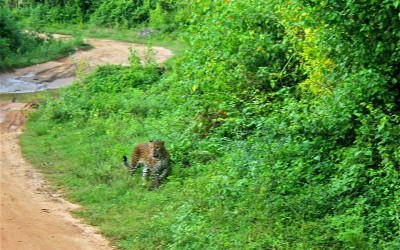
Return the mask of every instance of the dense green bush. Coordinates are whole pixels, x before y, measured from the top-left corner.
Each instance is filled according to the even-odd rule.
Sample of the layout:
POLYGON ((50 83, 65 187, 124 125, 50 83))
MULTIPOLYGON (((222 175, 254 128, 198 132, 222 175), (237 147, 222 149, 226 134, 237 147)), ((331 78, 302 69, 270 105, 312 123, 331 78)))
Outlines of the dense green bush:
MULTIPOLYGON (((398 249, 400 232, 400 127, 398 81, 398 1, 371 2, 289 1, 222 0, 218 1, 192 1, 187 7, 191 14, 185 36, 190 47, 166 76, 160 76, 155 65, 141 66, 132 58, 132 67, 109 66, 100 68, 91 75, 63 91, 59 99, 46 103, 30 122, 23 145, 41 144, 43 153, 32 150, 29 155, 54 175, 62 175, 57 179, 72 190, 71 196, 86 207, 83 214, 96 224, 122 248, 213 249, 398 249), (173 158, 173 173, 158 191, 150 192, 138 186, 138 177, 128 178, 121 168, 120 158, 136 143, 155 138, 165 140, 173 158), (61 165, 55 170, 48 167, 48 152, 54 152, 51 160, 61 165), (68 158, 75 164, 66 164, 68 158)), ((168 10, 168 6, 159 5, 157 12, 168 10)))
POLYGON ((126 27, 130 27, 135 24, 139 24, 145 21, 148 17, 148 10, 146 10, 140 1, 103 1, 101 5, 94 12, 91 16, 91 22, 104 26, 115 27, 121 26, 126 27))
MULTIPOLYGON (((332 94, 323 98, 311 99, 306 96, 299 100, 286 91, 284 101, 273 104, 273 111, 266 117, 260 117, 257 122, 261 124, 255 136, 250 136, 244 141, 220 140, 219 149, 224 152, 224 157, 201 172, 187 184, 192 190, 202 190, 202 192, 189 192, 191 198, 178 212, 179 223, 173 227, 175 239, 174 246, 180 248, 189 245, 198 247, 212 245, 219 249, 229 248, 235 249, 245 245, 252 249, 286 248, 295 249, 349 248, 370 249, 375 247, 395 249, 398 244, 399 222, 397 218, 399 197, 400 135, 399 116, 388 116, 382 109, 370 103, 374 98, 370 91, 371 83, 379 88, 386 83, 370 72, 361 72, 355 78, 346 82, 332 94), (214 231, 210 235, 210 227, 214 231)), ((215 142, 215 137, 209 143, 215 142)))
POLYGON ((31 36, 21 30, 13 19, 13 15, 4 5, 0 5, 0 39, 2 45, 1 50, 0 58, 4 60, 9 54, 20 52, 25 52, 28 50, 27 46, 30 42, 33 46, 37 45, 40 41, 37 37, 31 36), (27 38, 30 41, 26 41, 27 38))
POLYGON ((256 126, 251 120, 257 116, 265 114, 265 110, 262 108, 266 93, 277 91, 282 88, 296 86, 304 77, 299 67, 299 56, 290 42, 285 39, 285 31, 274 11, 274 2, 245 1, 216 1, 210 2, 200 1, 196 3, 192 3, 191 8, 194 13, 191 20, 187 35, 187 40, 190 45, 188 50, 180 60, 177 68, 181 81, 181 89, 191 96, 192 102, 186 102, 187 107, 202 117, 206 117, 209 121, 199 122, 199 130, 208 135, 212 123, 210 120, 222 120, 233 125, 225 132, 240 136, 240 129, 245 134, 256 126))
POLYGON ((195 248, 212 245, 219 249, 247 246, 251 249, 289 248, 297 249, 346 248, 370 249, 375 247, 393 249, 398 248, 399 223, 398 216, 400 162, 398 156, 400 150, 398 92, 398 55, 399 32, 395 27, 399 20, 397 1, 379 3, 346 1, 345 6, 329 2, 305 1, 292 1, 288 3, 241 1, 219 1, 211 3, 201 1, 193 9, 195 13, 188 31, 188 41, 191 47, 178 66, 179 85, 187 87, 180 92, 190 97, 183 102, 188 111, 204 119, 197 119, 195 133, 208 136, 204 141, 211 153, 224 152, 219 160, 196 174, 196 178, 187 182, 191 199, 183 205, 177 216, 179 223, 173 227, 174 247, 183 248, 189 245, 195 248), (348 20, 350 14, 358 21, 348 20))
POLYGON ((177 30, 182 22, 186 19, 187 11, 184 7, 183 3, 169 0, 148 0, 132 1, 128 0, 96 1, 91 0, 79 1, 75 0, 59 1, 34 1, 25 1, 23 5, 19 6, 14 6, 14 12, 17 13, 19 18, 24 19, 28 19, 28 22, 37 26, 45 24, 58 24, 62 23, 77 24, 89 23, 105 27, 120 28, 133 28, 147 26, 166 32, 171 32, 177 30))
POLYGON ((400 99, 399 89, 400 55, 400 33, 398 28, 400 7, 398 1, 354 1, 350 0, 338 2, 330 1, 296 0, 279 6, 280 12, 284 17, 281 22, 287 27, 287 32, 297 45, 296 48, 301 51, 305 63, 311 76, 320 79, 312 79, 310 81, 318 84, 317 88, 330 88, 336 85, 336 76, 344 75, 362 69, 372 69, 387 79, 387 89, 394 93, 400 99), (339 74, 333 74, 334 70, 339 74))

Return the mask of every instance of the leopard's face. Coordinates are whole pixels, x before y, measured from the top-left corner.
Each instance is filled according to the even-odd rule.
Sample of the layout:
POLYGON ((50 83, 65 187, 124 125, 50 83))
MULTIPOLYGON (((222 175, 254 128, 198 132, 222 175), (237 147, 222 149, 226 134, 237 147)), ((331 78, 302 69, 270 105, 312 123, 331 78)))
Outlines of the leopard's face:
POLYGON ((164 142, 165 141, 150 141, 150 143, 149 144, 151 149, 152 155, 155 158, 160 158, 164 156, 165 147, 164 142))

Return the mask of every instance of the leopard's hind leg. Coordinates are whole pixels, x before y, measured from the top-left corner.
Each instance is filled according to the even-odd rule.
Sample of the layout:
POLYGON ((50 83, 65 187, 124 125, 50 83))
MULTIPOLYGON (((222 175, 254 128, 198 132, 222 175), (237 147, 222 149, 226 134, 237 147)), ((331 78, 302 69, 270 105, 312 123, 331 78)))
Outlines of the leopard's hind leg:
POLYGON ((142 176, 142 180, 147 180, 149 175, 150 169, 147 165, 144 165, 143 168, 142 176))
POLYGON ((139 164, 135 163, 137 164, 133 165, 133 161, 130 165, 128 162, 128 160, 126 156, 123 156, 123 163, 125 167, 129 172, 130 176, 131 175, 137 170, 139 164))
POLYGON ((124 166, 128 169, 130 175, 133 175, 136 171, 139 166, 139 162, 138 158, 133 155, 132 157, 131 164, 128 163, 128 160, 126 156, 123 156, 123 162, 124 166))

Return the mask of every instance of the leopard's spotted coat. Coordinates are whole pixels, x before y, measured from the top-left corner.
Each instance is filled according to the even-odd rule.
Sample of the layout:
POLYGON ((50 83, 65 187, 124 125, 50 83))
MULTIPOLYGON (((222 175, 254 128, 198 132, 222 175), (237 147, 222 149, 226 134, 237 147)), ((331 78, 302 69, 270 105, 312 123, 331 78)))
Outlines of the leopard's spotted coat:
POLYGON ((131 175, 138 169, 139 165, 143 165, 143 172, 142 177, 145 181, 148 177, 149 171, 151 172, 153 185, 157 189, 159 186, 161 181, 167 177, 170 167, 170 156, 165 146, 164 141, 151 141, 148 143, 143 143, 136 146, 133 150, 131 158, 131 163, 129 166, 128 161, 126 156, 123 156, 123 161, 125 166, 129 171, 131 175))

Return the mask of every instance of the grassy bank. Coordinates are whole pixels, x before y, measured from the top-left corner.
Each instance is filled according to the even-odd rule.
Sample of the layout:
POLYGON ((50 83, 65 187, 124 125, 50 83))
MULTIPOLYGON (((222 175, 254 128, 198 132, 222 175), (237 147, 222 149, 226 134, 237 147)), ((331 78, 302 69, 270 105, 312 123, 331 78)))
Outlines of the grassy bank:
POLYGON ((14 100, 17 102, 26 103, 31 102, 44 103, 48 100, 50 100, 54 98, 57 98, 59 94, 59 90, 49 90, 45 91, 30 93, 5 93, 0 94, 0 101, 9 101, 14 100))
MULTIPOLYGON (((172 136, 167 134, 167 127, 163 124, 167 118, 159 119, 165 111, 163 107, 167 101, 159 103, 162 99, 155 87, 160 78, 155 67, 133 69, 114 66, 107 66, 99 69, 89 78, 66 89, 57 100, 49 101, 40 112, 33 114, 27 125, 27 130, 21 138, 24 153, 32 163, 44 172, 55 186, 64 190, 67 198, 84 206, 84 208, 76 213, 90 223, 99 226, 104 234, 110 238, 122 249, 158 249, 171 243, 168 226, 172 223, 172 214, 185 199, 181 183, 172 180, 157 191, 149 191, 147 186, 142 184, 139 173, 133 178, 129 177, 121 162, 123 155, 130 155, 133 145, 154 138, 163 138, 173 154, 172 136), (117 79, 125 79, 117 85, 113 84, 117 79)), ((174 166, 174 172, 178 166, 174 166)))
POLYGON ((218 134, 205 138, 199 133, 199 120, 193 119, 182 105, 182 98, 172 83, 176 81, 174 74, 159 76, 155 66, 136 67, 104 66, 85 79, 65 89, 57 100, 50 101, 30 117, 25 133, 21 137, 24 153, 31 162, 45 173, 55 187, 61 189, 69 200, 81 204, 83 208, 75 213, 89 223, 94 224, 121 249, 199 249, 210 246, 214 249, 238 249, 245 246, 249 249, 283 248, 290 249, 355 248, 372 249, 376 246, 385 249, 396 249, 399 243, 395 240, 386 242, 382 237, 385 233, 392 235, 385 228, 396 227, 396 205, 399 201, 398 178, 394 167, 398 160, 399 147, 384 148, 378 143, 379 155, 372 155, 375 145, 365 145, 363 139, 374 133, 388 145, 398 145, 399 127, 395 126, 397 117, 389 118, 377 110, 365 116, 365 122, 373 123, 385 120, 385 129, 359 130, 356 142, 350 146, 342 138, 343 133, 348 133, 351 117, 343 117, 343 108, 357 110, 351 99, 345 97, 351 94, 365 99, 365 87, 355 87, 349 82, 336 89, 335 94, 323 99, 308 99, 307 103, 292 96, 289 89, 279 93, 281 100, 271 104, 271 116, 257 120, 260 127, 259 132, 244 139, 228 139, 218 134), (130 178, 121 163, 121 155, 129 155, 134 145, 152 139, 164 139, 173 159, 171 177, 157 190, 152 191, 140 181, 140 172, 130 178), (376 171, 370 163, 377 157, 386 158, 385 163, 376 171), (326 129, 333 126, 342 133, 332 132, 326 140, 326 129), (371 202, 379 205, 380 210, 365 204, 371 202), (381 219, 393 215, 389 221, 381 219), (332 117, 341 121, 332 123, 332 117), (317 121, 318 129, 313 125, 317 121))

